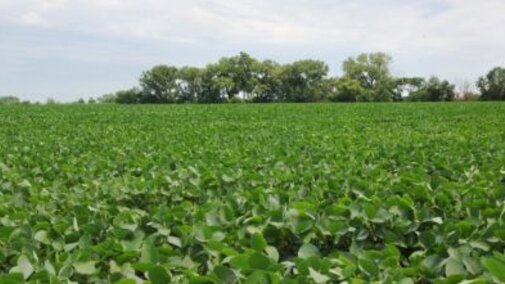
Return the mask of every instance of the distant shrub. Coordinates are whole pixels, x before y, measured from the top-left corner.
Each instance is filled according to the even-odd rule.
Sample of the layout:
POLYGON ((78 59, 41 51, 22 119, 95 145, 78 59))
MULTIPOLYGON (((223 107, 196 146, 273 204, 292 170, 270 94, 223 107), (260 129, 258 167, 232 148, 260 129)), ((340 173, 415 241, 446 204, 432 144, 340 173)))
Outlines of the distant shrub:
POLYGON ((46 104, 49 105, 53 105, 57 104, 56 100, 53 98, 49 98, 46 100, 46 104))
POLYGON ((0 97, 0 105, 7 105, 20 104, 21 102, 19 98, 14 96, 3 96, 5 97, 0 97))
POLYGON ((481 93, 481 100, 505 100, 505 68, 497 67, 489 72, 486 76, 479 78, 477 85, 481 93))

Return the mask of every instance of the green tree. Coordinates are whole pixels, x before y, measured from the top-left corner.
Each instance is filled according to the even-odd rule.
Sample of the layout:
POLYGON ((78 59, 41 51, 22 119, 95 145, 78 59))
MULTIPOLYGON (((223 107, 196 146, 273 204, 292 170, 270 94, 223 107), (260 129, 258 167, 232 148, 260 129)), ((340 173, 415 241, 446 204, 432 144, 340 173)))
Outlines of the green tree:
POLYGON ((344 61, 343 68, 345 76, 358 81, 362 87, 368 91, 369 98, 365 100, 378 101, 389 101, 393 100, 393 96, 394 80, 390 73, 389 66, 393 59, 385 53, 379 52, 380 53, 361 54, 356 57, 351 57, 344 61))
POLYGON ((415 101, 453 101, 455 97, 455 86, 451 84, 446 80, 441 80, 433 75, 427 82, 426 81, 423 85, 418 91, 412 92, 409 99, 415 101))
POLYGON ((245 98, 249 98, 252 94, 257 84, 257 80, 256 76, 258 75, 259 62, 246 53, 242 51, 239 55, 232 57, 224 57, 220 59, 218 63, 209 65, 207 67, 208 71, 212 74, 212 78, 213 88, 218 92, 220 97, 229 100, 237 96, 245 98))
POLYGON ((197 93, 197 102, 202 103, 220 103, 225 101, 227 92, 226 85, 224 90, 222 89, 224 84, 220 81, 223 81, 219 75, 218 68, 214 65, 210 64, 200 72, 200 89, 197 93))
POLYGON ((280 83, 279 76, 281 69, 281 65, 274 61, 270 60, 265 60, 265 61, 257 63, 256 72, 255 82, 255 86, 252 92, 251 100, 254 102, 274 102, 280 100, 280 83))
POLYGON ((244 98, 249 98, 252 94, 258 82, 257 77, 258 76, 259 62, 248 54, 244 52, 240 52, 239 56, 232 57, 228 59, 227 69, 228 75, 233 82, 234 89, 230 95, 233 96, 240 95, 244 98))
POLYGON ((180 103, 196 102, 203 91, 203 83, 202 72, 203 72, 200 68, 192 67, 184 67, 179 69, 177 75, 176 84, 177 88, 176 101, 180 103))
POLYGON ((143 92, 138 88, 134 87, 126 90, 122 90, 118 91, 114 94, 114 100, 116 103, 125 104, 137 104, 142 102, 143 98, 143 92))
POLYGON ((367 99, 367 90, 362 87, 359 81, 352 79, 348 77, 343 77, 338 79, 336 78, 331 78, 327 80, 327 84, 328 100, 336 102, 352 102, 363 101, 367 99))
POLYGON ((116 103, 116 95, 113 93, 108 93, 110 94, 105 94, 97 98, 97 101, 100 103, 116 103))
POLYGON ((505 100, 505 68, 497 67, 487 73, 487 75, 479 78, 477 82, 477 86, 481 93, 481 100, 505 100))
POLYGON ((139 80, 141 86, 144 93, 141 102, 144 103, 174 103, 176 99, 177 86, 176 82, 177 76, 177 68, 172 66, 162 65, 158 65, 147 71, 142 74, 139 80))
POLYGON ((406 97, 410 97, 421 89, 426 83, 424 78, 416 77, 404 77, 395 79, 393 85, 394 85, 393 90, 393 98, 392 96, 393 101, 402 101, 406 97))
POLYGON ((57 101, 53 98, 49 97, 48 99, 47 97, 46 104, 47 105, 53 105, 57 104, 57 101))
POLYGON ((300 60, 291 64, 285 65, 282 68, 279 74, 281 100, 291 102, 314 102, 325 98, 324 83, 324 79, 327 75, 328 71, 328 66, 323 61, 313 60, 300 60))
POLYGON ((0 105, 7 105, 20 104, 21 102, 21 101, 18 97, 14 96, 2 96, 4 97, 0 97, 0 105))

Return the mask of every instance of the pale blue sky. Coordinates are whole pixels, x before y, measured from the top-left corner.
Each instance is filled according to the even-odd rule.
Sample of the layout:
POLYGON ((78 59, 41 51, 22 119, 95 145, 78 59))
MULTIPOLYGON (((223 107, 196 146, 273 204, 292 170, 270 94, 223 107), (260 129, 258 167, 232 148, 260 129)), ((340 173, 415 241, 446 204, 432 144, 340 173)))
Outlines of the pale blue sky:
POLYGON ((108 92, 136 85, 139 73, 156 64, 189 65, 202 66, 223 56, 231 56, 243 50, 260 59, 270 58, 283 63, 302 58, 322 59, 330 65, 332 74, 340 74, 341 62, 347 57, 363 52, 385 51, 394 57, 393 74, 401 76, 422 76, 437 75, 454 82, 465 80, 474 81, 494 66, 505 66, 505 16, 505 0, 427 0, 413 1, 391 0, 247 0, 189 0, 184 2, 169 0, 0 0, 0 96, 15 95, 24 99, 44 101, 49 97, 62 101, 71 101, 80 98, 96 97, 108 92))

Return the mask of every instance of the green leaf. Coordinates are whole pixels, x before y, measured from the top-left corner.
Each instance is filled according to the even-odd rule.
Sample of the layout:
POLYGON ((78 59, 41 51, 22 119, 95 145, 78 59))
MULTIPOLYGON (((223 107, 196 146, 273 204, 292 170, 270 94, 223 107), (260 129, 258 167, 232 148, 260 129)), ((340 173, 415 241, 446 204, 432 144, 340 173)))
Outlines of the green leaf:
POLYGON ((31 188, 32 186, 32 185, 28 180, 24 180, 18 184, 20 186, 18 187, 25 188, 31 188))
POLYGON ((50 274, 55 275, 56 273, 56 271, 54 267, 50 261, 49 260, 45 260, 44 263, 44 269, 50 274))
POLYGON ((168 242, 172 245, 176 247, 182 247, 182 243, 180 238, 173 236, 168 236, 167 239, 168 242))
POLYGON ((309 268, 309 273, 310 277, 314 280, 315 283, 327 283, 330 279, 329 277, 323 274, 322 274, 315 270, 310 267, 309 268))
POLYGON ((244 284, 275 284, 279 283, 278 279, 271 273, 263 271, 256 271, 249 275, 244 282, 244 284))
POLYGON ((441 268, 441 264, 442 260, 437 256, 435 255, 431 255, 424 258, 421 263, 421 267, 431 274, 436 274, 441 268))
POLYGON ((191 278, 189 282, 191 284, 222 284, 222 281, 218 279, 214 279, 214 276, 197 276, 192 278, 191 278))
POLYGON ((161 284, 170 283, 171 279, 166 270, 164 267, 157 265, 156 266, 152 266, 148 271, 148 277, 152 284, 161 284))
POLYGON ((73 266, 76 272, 80 274, 87 275, 91 275, 95 273, 96 271, 95 264, 97 263, 94 261, 87 261, 85 262, 79 262, 73 263, 73 266))
POLYGON ((492 275, 497 279, 501 281, 505 281, 505 262, 502 261, 498 258, 494 256, 490 257, 486 257, 482 258, 482 264, 485 269, 492 275))
POLYGON ((51 243, 50 239, 49 239, 46 231, 42 230, 37 232, 36 232, 34 236, 34 239, 44 244, 49 245, 51 243))
POLYGON ((129 279, 123 278, 125 279, 122 279, 118 281, 114 282, 114 284, 137 284, 137 281, 133 279, 129 279))
POLYGON ((141 262, 152 263, 154 264, 158 262, 158 251, 156 247, 153 243, 151 239, 146 239, 143 244, 142 246, 141 257, 141 262))
POLYGON ((230 264, 232 267, 240 269, 245 270, 250 268, 249 264, 249 260, 250 258, 248 255, 244 254, 233 257, 230 261, 230 264))
POLYGON ((58 272, 58 277, 65 278, 71 277, 74 271, 71 264, 66 264, 61 267, 58 272))
POLYGON ((451 258, 447 260, 445 264, 445 275, 447 276, 460 275, 464 275, 466 271, 463 265, 463 263, 452 258, 451 258))
POLYGON ((476 248, 486 252, 490 250, 490 246, 486 243, 482 241, 472 241, 469 243, 472 248, 476 248))
POLYGON ((263 236, 259 233, 256 233, 252 235, 251 242, 251 247, 256 250, 259 251, 263 251, 267 246, 268 245, 266 241, 263 236))
POLYGON ((358 261, 358 265, 359 269, 367 275, 367 276, 372 277, 376 276, 379 272, 379 270, 378 265, 371 260, 366 258, 360 258, 358 261))
POLYGON ((233 271, 227 267, 222 265, 221 265, 214 267, 214 272, 218 278, 225 282, 226 283, 235 283, 237 277, 233 271))
POLYGON ((225 174, 223 174, 222 177, 223 181, 225 181, 227 183, 231 183, 235 181, 235 179, 234 178, 229 176, 225 174))
POLYGON ((404 278, 402 279, 397 283, 402 284, 415 284, 414 280, 411 278, 404 278))
POLYGON ((280 257, 278 251, 275 247, 271 246, 267 246, 269 247, 266 247, 265 251, 270 258, 276 262, 278 262, 280 257))
POLYGON ((319 251, 317 247, 316 247, 310 243, 306 243, 299 248, 298 253, 298 257, 302 259, 306 259, 314 256, 318 256, 319 255, 319 251))
POLYGON ((34 269, 29 259, 24 255, 20 255, 17 261, 17 266, 13 267, 10 271, 12 273, 21 273, 26 281, 33 273, 34 269))
POLYGON ((24 275, 21 273, 10 273, 8 274, 0 275, 0 283, 5 284, 16 284, 23 283, 24 281, 24 275))
POLYGON ((255 253, 251 255, 249 259, 249 267, 251 267, 253 269, 258 269, 265 270, 269 267, 270 263, 270 259, 266 256, 262 254, 258 253, 255 253))
POLYGON ((467 271, 474 275, 480 274, 482 269, 478 261, 473 258, 469 256, 465 256, 464 258, 463 256, 463 263, 467 271))

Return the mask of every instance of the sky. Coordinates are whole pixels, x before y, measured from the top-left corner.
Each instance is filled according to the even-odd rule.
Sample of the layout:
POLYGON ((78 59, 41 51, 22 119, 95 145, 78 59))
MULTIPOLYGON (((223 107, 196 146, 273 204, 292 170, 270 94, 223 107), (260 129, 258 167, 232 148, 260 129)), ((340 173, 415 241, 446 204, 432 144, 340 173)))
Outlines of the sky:
POLYGON ((324 60, 330 67, 332 76, 341 74, 341 61, 364 52, 384 51, 393 57, 392 73, 397 76, 438 76, 457 84, 466 80, 472 82, 495 66, 505 66, 505 1, 501 0, 285 0, 142 0, 0 0, 0 96, 14 95, 26 100, 45 101, 50 97, 59 101, 74 101, 80 98, 96 97, 107 93, 137 85, 137 79, 142 72, 157 64, 203 66, 225 56, 232 56, 244 51, 259 59, 271 59, 284 63, 307 58, 324 60))

